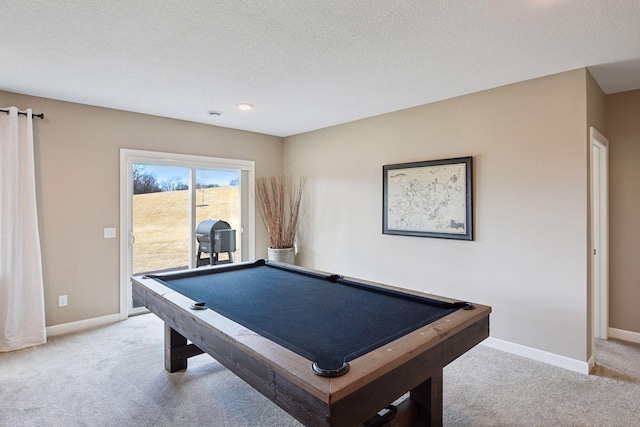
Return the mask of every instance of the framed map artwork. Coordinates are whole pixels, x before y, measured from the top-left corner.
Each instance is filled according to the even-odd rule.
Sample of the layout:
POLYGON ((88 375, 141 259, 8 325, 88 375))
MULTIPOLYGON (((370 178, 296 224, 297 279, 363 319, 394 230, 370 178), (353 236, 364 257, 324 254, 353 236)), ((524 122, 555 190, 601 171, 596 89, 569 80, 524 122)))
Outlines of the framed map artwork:
POLYGON ((383 234, 389 234, 468 240, 473 240, 472 171, 472 157, 457 158, 388 165, 383 165, 383 234))

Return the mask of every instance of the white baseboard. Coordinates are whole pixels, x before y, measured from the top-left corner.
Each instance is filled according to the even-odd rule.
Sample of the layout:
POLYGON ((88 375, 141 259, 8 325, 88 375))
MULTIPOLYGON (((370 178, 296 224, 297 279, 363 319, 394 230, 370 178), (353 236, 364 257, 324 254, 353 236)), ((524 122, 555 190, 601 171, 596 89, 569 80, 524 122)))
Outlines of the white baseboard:
POLYGON ((491 337, 489 337, 480 344, 513 354, 559 367, 569 370, 588 375, 590 370, 589 363, 559 355, 545 351, 506 341, 491 337))
POLYGON ((633 332, 614 328, 609 327, 608 331, 609 337, 630 342, 640 344, 640 333, 633 332))
POLYGON ((79 332, 84 330, 117 322, 121 320, 119 313, 110 315, 94 318, 52 326, 46 328, 47 337, 51 337, 75 332, 79 332))

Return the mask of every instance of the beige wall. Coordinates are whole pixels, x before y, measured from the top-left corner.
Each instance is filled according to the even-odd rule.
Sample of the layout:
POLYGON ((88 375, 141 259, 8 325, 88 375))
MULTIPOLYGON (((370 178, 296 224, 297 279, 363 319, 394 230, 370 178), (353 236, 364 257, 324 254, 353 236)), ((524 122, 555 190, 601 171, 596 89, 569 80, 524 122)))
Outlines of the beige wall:
POLYGON ((301 264, 333 272, 476 302, 493 306, 491 336, 582 361, 587 361, 587 230, 588 224, 587 73, 584 69, 516 84, 287 138, 284 147, 284 167, 289 174, 309 176, 309 204, 306 210, 298 260, 301 264), (474 156, 475 238, 474 242, 386 235, 382 235, 382 165, 445 158, 474 156))
MULTIPOLYGON (((48 326, 117 313, 119 306, 119 256, 117 239, 102 239, 103 227, 119 226, 119 148, 126 148, 256 160, 256 176, 285 173, 309 176, 309 199, 300 236, 299 264, 315 268, 492 305, 492 337, 584 361, 590 356, 587 325, 589 267, 588 168, 588 125, 604 128, 603 95, 586 70, 577 70, 299 135, 283 139, 264 135, 27 96, 0 91, 0 106, 12 105, 46 113, 46 121, 36 121, 36 168, 44 264, 47 319, 48 326), (475 238, 474 242, 382 235, 382 165, 469 155, 474 157, 475 238), (69 308, 57 308, 57 295, 69 294, 69 308)), ((264 256, 267 238, 258 220, 257 256, 264 256)), ((611 109, 616 98, 607 98, 607 109, 611 109)), ((612 296, 612 327, 625 327, 614 322, 612 296)))
MULTIPOLYGON (((13 106, 45 113, 46 120, 34 120, 37 192, 43 261, 47 326, 55 325, 119 313, 119 239, 103 239, 103 227, 119 227, 119 149, 124 148, 249 160, 256 161, 256 176, 281 173, 282 165, 282 138, 169 119, 15 94, 0 91, 0 106, 13 106), (60 294, 68 294, 68 307, 58 307, 57 299, 60 294)), ((259 220, 256 246, 257 256, 266 256, 267 239, 259 220)))
POLYGON ((638 307, 640 300, 640 138, 640 90, 606 96, 606 117, 607 129, 605 135, 609 139, 610 215, 610 327, 640 334, 640 311, 638 307))

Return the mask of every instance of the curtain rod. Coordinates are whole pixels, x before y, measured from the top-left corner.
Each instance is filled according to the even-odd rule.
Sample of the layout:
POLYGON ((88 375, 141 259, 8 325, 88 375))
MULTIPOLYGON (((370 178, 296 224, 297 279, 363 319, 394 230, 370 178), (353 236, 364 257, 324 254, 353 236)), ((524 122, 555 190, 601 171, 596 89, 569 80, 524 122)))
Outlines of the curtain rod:
MULTIPOLYGON (((36 118, 44 119, 44 113, 39 113, 41 114, 32 114, 33 117, 38 117, 36 118)), ((27 112, 19 111, 18 110, 18 115, 22 115, 27 116, 27 112)), ((9 114, 9 110, 4 109, 0 109, 0 112, 5 112, 3 113, 9 114)))

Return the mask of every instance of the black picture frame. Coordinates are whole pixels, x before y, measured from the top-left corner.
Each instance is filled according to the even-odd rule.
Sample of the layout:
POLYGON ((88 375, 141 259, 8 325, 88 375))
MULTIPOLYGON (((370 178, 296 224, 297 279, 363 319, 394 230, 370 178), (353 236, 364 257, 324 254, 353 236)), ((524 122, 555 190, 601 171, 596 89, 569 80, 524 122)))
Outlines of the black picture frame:
POLYGON ((383 234, 466 240, 473 240, 473 179, 472 156, 387 165, 383 165, 383 234))

